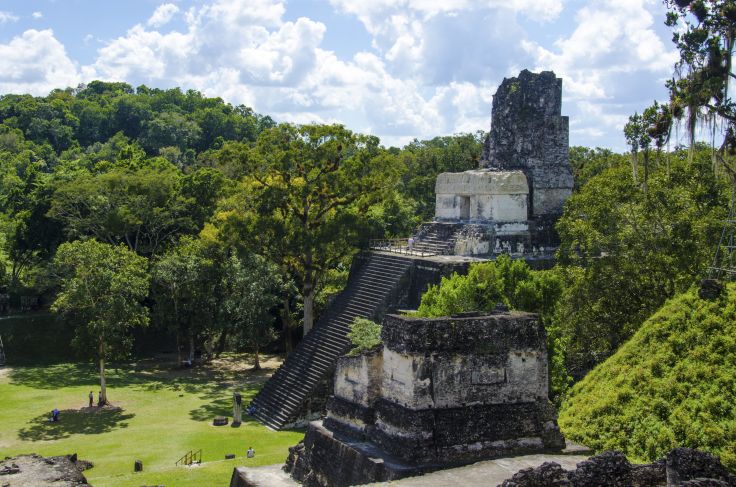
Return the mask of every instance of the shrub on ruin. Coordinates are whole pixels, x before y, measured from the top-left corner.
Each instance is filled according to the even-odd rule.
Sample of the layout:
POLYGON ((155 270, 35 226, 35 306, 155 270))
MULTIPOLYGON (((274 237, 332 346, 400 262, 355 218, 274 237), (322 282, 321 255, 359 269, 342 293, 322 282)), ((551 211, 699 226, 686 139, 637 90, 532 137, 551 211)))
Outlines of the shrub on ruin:
POLYGON ((353 347, 347 355, 354 356, 360 354, 361 352, 369 350, 381 344, 381 325, 365 318, 356 318, 351 325, 351 329, 348 335, 353 347))

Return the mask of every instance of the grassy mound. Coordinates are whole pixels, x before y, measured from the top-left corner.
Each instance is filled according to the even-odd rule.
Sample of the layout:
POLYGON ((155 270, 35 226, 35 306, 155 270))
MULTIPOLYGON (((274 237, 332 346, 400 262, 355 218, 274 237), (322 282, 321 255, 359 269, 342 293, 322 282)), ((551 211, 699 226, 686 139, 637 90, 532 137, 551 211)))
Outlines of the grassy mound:
POLYGON ((732 470, 736 468, 736 285, 730 285, 719 301, 702 301, 693 290, 672 299, 647 321, 635 335, 611 357, 596 368, 572 388, 560 411, 559 424, 566 436, 597 450, 615 449, 623 452, 633 461, 652 461, 678 445, 702 449, 720 456, 724 464, 732 470))

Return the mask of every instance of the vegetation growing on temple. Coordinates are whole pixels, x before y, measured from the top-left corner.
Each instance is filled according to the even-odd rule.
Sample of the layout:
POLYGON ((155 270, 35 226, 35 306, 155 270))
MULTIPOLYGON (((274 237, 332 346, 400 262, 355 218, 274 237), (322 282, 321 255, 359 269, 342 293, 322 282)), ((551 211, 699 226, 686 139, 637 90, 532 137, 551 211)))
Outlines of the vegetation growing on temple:
POLYGON ((570 439, 581 442, 597 450, 620 450, 635 461, 654 461, 676 446, 699 448, 719 455, 724 463, 732 469, 736 466, 735 432, 736 420, 736 288, 732 283, 718 300, 708 301, 698 297, 697 289, 692 289, 670 300, 658 311, 611 357, 599 365, 582 380, 573 386, 561 407, 559 421, 561 428, 570 439))

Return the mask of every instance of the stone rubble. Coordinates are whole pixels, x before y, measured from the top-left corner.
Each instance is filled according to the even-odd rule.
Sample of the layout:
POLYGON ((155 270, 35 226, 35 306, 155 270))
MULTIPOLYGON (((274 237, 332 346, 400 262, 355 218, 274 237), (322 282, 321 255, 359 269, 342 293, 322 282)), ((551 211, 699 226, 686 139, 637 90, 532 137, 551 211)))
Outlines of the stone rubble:
POLYGON ((675 448, 665 458, 650 464, 632 465, 622 453, 611 451, 604 452, 578 464, 576 469, 567 471, 555 462, 547 462, 538 467, 521 470, 510 478, 502 483, 501 487, 655 487, 736 486, 736 477, 728 472, 717 457, 710 454, 687 448, 675 448))

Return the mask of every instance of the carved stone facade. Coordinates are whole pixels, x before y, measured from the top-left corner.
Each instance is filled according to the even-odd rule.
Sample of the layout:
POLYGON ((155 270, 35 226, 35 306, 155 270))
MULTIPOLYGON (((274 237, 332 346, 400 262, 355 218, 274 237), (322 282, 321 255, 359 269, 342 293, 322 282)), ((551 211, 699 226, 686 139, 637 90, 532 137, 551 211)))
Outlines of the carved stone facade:
POLYGON ((394 479, 489 458, 535 452, 563 450, 565 443, 556 423, 556 413, 548 398, 548 375, 545 331, 535 314, 499 312, 490 315, 429 319, 387 315, 382 330, 382 346, 357 356, 339 358, 335 375, 334 396, 329 399, 325 421, 311 423, 302 448, 293 449, 287 469, 307 486, 337 487, 394 479))

